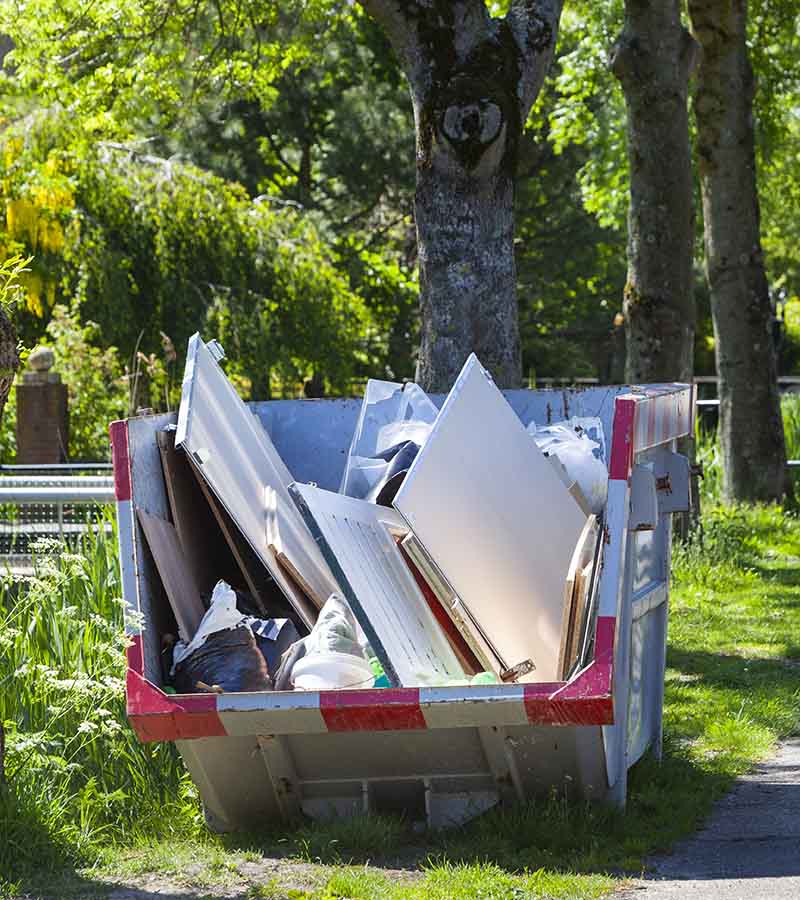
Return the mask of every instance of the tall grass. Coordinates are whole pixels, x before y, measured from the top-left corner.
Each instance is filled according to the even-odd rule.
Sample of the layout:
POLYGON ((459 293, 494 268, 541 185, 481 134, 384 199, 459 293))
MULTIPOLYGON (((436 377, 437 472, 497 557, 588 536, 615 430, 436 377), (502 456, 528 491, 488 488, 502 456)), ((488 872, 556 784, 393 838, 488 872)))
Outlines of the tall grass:
MULTIPOLYGON (((701 414, 697 421, 695 436, 696 440, 695 450, 697 462, 702 463, 704 472, 701 488, 703 496, 713 502, 720 501, 722 492, 722 462, 716 427, 705 424, 701 414)), ((790 393, 781 396, 781 406, 786 444, 787 459, 800 459, 800 394, 790 393)), ((800 473, 793 472, 796 493, 800 487, 800 473)))
POLYGON ((76 553, 65 552, 54 545, 39 548, 33 577, 15 584, 8 578, 0 587, 0 714, 6 730, 6 786, 0 786, 0 883, 22 875, 29 865, 90 862, 100 846, 194 830, 199 820, 195 791, 171 744, 141 745, 126 722, 124 689, 125 637, 115 538, 108 530, 110 517, 86 537, 76 553))

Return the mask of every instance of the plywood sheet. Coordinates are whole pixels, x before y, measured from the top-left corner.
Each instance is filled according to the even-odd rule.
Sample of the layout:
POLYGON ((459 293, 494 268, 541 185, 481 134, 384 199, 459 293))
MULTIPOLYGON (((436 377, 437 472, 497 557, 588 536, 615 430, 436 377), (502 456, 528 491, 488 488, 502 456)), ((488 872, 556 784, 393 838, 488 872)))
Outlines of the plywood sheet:
POLYGON ((407 530, 402 518, 393 510, 307 485, 294 484, 290 491, 338 580, 342 591, 393 686, 417 686, 463 678, 464 672, 447 639, 433 615, 397 545, 397 538, 407 530))
POLYGON ((428 440, 413 463, 393 503, 511 668, 531 658, 536 668, 520 680, 546 682, 557 680, 564 611, 564 585, 573 553, 587 518, 473 353, 446 399, 428 440))
POLYGON ((287 492, 293 478, 264 429, 242 400, 199 335, 194 335, 189 342, 175 445, 183 447, 203 479, 218 499, 276 582, 304 620, 308 619, 307 613, 298 602, 297 589, 281 567, 274 551, 267 543, 266 527, 266 488, 271 487, 277 495, 278 515, 285 554, 313 589, 313 596, 326 598, 339 587, 287 492))
POLYGON ((137 514, 178 626, 180 638, 188 643, 193 638, 205 611, 193 573, 185 558, 174 526, 164 519, 150 514, 139 507, 137 514))
POLYGON ((167 431, 158 431, 156 435, 172 521, 175 527, 186 561, 194 576, 201 595, 210 595, 219 579, 234 585, 241 584, 241 574, 231 556, 209 505, 206 501, 184 453, 175 449, 175 427, 167 431))
POLYGON ((580 630, 587 598, 587 593, 590 581, 598 530, 597 520, 596 516, 589 516, 575 548, 568 572, 564 590, 565 604, 564 624, 559 655, 559 679, 565 679, 575 664, 580 647, 582 635, 580 630))

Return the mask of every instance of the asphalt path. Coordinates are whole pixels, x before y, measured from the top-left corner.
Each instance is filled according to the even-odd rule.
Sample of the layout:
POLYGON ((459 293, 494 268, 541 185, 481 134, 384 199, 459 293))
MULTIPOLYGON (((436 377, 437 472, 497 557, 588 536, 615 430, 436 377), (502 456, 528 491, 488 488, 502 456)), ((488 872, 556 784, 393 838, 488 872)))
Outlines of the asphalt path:
POLYGON ((651 872, 646 879, 616 895, 615 900, 762 900, 800 900, 800 739, 793 739, 784 743, 775 757, 757 767, 754 772, 738 780, 733 790, 717 804, 706 827, 689 840, 677 844, 670 855, 649 860, 651 872))

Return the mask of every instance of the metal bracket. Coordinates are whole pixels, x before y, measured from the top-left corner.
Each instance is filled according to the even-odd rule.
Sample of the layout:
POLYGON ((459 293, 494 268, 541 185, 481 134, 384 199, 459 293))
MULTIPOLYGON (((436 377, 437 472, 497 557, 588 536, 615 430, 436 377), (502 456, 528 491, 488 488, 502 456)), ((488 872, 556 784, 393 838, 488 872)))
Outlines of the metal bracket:
POLYGON ((657 527, 659 515, 659 501, 657 491, 656 477, 651 469, 646 466, 637 464, 633 467, 630 484, 631 490, 629 531, 652 531, 657 527))
POLYGON ((529 658, 501 672, 500 677, 502 682, 515 682, 521 677, 535 670, 536 667, 531 658, 529 658))
POLYGON ((206 346, 213 358, 217 363, 226 358, 224 349, 220 343, 215 339, 206 342, 206 346))

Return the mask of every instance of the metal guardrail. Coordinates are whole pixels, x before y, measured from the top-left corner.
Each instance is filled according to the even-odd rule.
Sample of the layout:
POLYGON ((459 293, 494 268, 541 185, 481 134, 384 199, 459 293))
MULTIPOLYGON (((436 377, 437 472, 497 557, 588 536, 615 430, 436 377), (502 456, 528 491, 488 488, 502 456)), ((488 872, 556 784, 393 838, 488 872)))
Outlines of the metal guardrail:
POLYGON ((72 546, 95 524, 102 507, 114 501, 113 477, 105 474, 76 475, 76 471, 96 470, 107 471, 107 464, 91 465, 74 464, 68 466, 0 466, 0 562, 15 572, 25 572, 30 569, 32 544, 43 538, 56 539, 62 545, 72 546))

